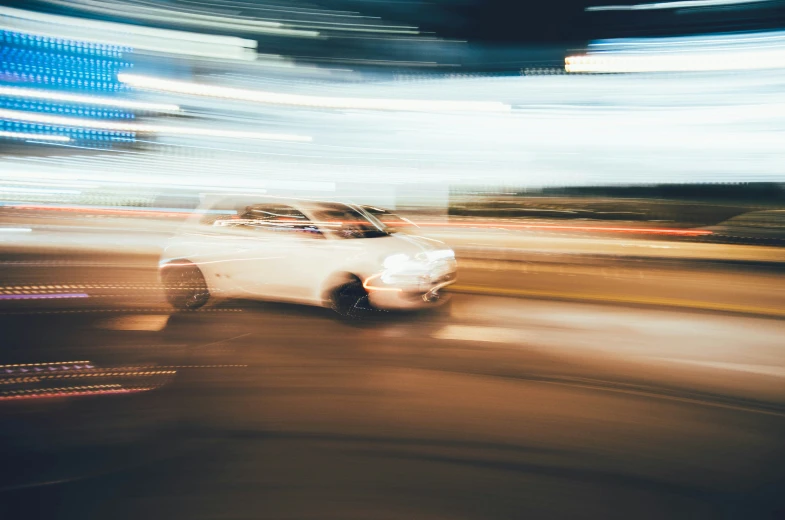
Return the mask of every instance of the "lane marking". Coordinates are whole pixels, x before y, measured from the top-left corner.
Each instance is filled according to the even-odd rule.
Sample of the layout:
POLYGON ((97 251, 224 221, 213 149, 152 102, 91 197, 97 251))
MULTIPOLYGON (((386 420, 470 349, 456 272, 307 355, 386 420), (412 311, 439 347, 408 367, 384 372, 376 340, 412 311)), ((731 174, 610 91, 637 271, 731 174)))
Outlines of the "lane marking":
POLYGON ((0 368, 29 367, 36 367, 54 365, 73 365, 80 364, 78 365, 86 364, 90 364, 90 361, 81 360, 83 361, 70 361, 56 362, 36 363, 16 364, 12 364, 0 365, 0 368))
POLYGON ((571 292, 519 289, 459 284, 455 284, 449 287, 450 292, 480 295, 526 298, 531 298, 585 302, 621 303, 625 304, 658 306, 748 314, 785 318, 785 309, 766 307, 761 307, 724 303, 652 297, 634 297, 611 295, 599 295, 571 292))
POLYGON ((431 335, 434 339, 472 341, 479 342, 506 343, 519 343, 523 340, 523 335, 522 331, 514 329, 495 327, 474 326, 462 325, 448 325, 438 330, 431 335))
MULTIPOLYGON (((142 308, 138 309, 117 307, 118 308, 84 309, 72 310, 22 311, 0 312, 1 316, 17 316, 47 314, 65 314, 88 313, 151 313, 172 312, 172 307, 148 308, 142 308)), ((236 309, 232 308, 224 309, 220 309, 207 308, 207 309, 180 310, 176 314, 215 312, 244 312, 244 309, 236 309)))
POLYGON ((39 285, 30 285, 0 286, 0 291, 7 292, 21 292, 29 290, 50 291, 65 289, 120 289, 143 290, 161 290, 169 288, 199 288, 195 285, 179 284, 135 283, 103 283, 101 284, 83 284, 39 285))
POLYGON ((92 261, 64 260, 40 260, 22 261, 5 260, 0 262, 0 265, 5 266, 45 267, 56 266, 79 267, 102 267, 125 268, 149 268, 153 267, 153 263, 116 263, 92 261))
POLYGON ((0 294, 0 300, 18 300, 41 299, 62 299, 85 298, 90 297, 84 293, 30 293, 26 291, 20 294, 0 294))
POLYGON ((228 342, 248 336, 253 333, 245 333, 228 338, 212 342, 194 347, 195 348, 202 348, 220 344, 228 342))
POLYGON ((135 393, 153 390, 158 388, 162 385, 132 388, 124 388, 119 385, 94 385, 85 387, 57 388, 34 390, 21 390, 4 393, 0 393, 0 401, 10 400, 44 398, 71 397, 93 395, 101 395, 135 393))
POLYGON ((130 315, 107 319, 96 324, 96 328, 111 330, 134 331, 161 331, 167 324, 170 316, 167 314, 143 315, 130 315))

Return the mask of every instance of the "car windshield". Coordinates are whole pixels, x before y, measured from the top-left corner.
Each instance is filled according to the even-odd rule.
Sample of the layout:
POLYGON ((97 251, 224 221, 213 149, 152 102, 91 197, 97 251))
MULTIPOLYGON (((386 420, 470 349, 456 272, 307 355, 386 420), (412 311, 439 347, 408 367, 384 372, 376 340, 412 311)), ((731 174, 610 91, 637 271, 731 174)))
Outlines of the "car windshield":
POLYGON ((364 210, 386 226, 386 230, 390 233, 398 232, 406 228, 417 227, 414 223, 405 218, 398 215, 387 210, 371 206, 363 206, 364 210))
POLYGON ((337 237, 347 239, 387 237, 389 233, 385 225, 374 218, 350 206, 341 204, 321 205, 314 213, 315 219, 323 230, 337 237))

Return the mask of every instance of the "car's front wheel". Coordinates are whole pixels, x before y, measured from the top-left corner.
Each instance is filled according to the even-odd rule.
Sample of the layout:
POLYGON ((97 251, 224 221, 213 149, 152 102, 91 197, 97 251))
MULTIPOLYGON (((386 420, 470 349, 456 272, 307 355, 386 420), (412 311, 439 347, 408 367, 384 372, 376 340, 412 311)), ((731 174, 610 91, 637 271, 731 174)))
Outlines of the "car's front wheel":
POLYGON ((191 263, 179 263, 177 264, 168 264, 162 268, 162 279, 167 300, 177 310, 194 310, 203 306, 208 302, 210 295, 204 276, 198 267, 191 263))
POLYGON ((354 277, 353 279, 336 288, 332 296, 332 306, 333 310, 343 317, 349 319, 360 319, 372 310, 369 301, 368 294, 360 280, 354 277))

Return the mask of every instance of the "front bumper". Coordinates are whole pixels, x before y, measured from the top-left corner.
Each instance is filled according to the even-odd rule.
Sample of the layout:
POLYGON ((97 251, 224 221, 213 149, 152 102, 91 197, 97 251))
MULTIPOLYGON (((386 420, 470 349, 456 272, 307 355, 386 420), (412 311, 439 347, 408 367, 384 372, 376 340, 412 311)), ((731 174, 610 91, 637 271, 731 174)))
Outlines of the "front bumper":
POLYGON ((372 306, 379 309, 392 310, 418 309, 432 307, 437 307, 449 301, 450 294, 444 294, 443 289, 457 281, 457 276, 455 271, 444 275, 433 281, 425 288, 418 290, 376 290, 371 286, 367 287, 369 291, 369 301, 372 306))

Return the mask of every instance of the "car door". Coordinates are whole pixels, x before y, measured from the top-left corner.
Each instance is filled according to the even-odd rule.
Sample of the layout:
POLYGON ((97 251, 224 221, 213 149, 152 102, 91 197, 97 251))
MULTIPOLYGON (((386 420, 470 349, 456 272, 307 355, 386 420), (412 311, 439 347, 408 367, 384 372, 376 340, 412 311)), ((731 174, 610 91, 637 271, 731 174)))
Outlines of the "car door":
POLYGON ((180 239, 180 243, 188 246, 189 251, 188 258, 198 265, 212 291, 230 297, 256 296, 258 281, 254 279, 254 272, 266 272, 262 265, 272 256, 265 241, 258 240, 259 234, 242 219, 243 206, 239 212, 236 207, 228 211, 223 211, 219 214, 208 213, 201 216, 198 227, 192 227, 189 232, 180 239))
POLYGON ((315 225, 298 209, 289 204, 279 203, 265 203, 246 206, 240 214, 237 227, 249 236, 249 240, 234 263, 231 275, 246 295, 267 299, 286 301, 303 301, 308 299, 308 285, 303 276, 303 258, 307 258, 311 249, 310 245, 323 240, 321 233, 315 225))
POLYGON ((367 240, 363 239, 361 229, 371 224, 362 220, 363 216, 352 208, 344 204, 322 202, 308 206, 305 209, 310 219, 321 231, 322 240, 305 241, 298 250, 299 254, 291 257, 291 265, 299 274, 298 279, 299 289, 306 299, 314 303, 321 304, 329 285, 337 282, 333 278, 349 274, 363 277, 367 270, 362 268, 368 260, 367 240))

